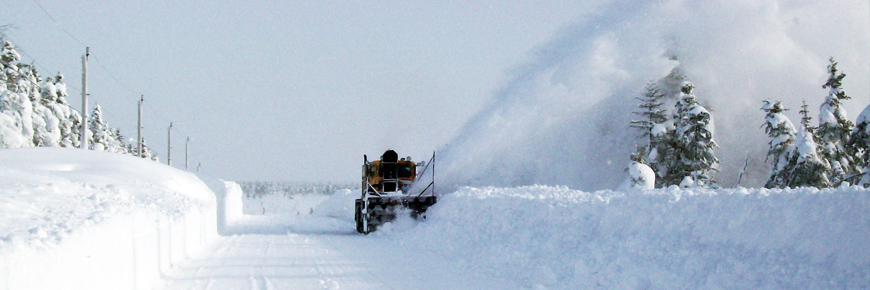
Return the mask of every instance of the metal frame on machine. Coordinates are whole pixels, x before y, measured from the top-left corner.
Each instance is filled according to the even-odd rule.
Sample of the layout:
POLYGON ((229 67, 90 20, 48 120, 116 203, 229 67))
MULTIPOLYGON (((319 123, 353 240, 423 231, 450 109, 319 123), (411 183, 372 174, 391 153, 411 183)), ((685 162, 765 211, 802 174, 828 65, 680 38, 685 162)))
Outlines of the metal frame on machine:
POLYGON ((433 197, 435 194, 434 178, 435 170, 435 152, 433 152, 433 154, 429 161, 424 168, 418 175, 417 178, 419 181, 419 178, 423 176, 428 169, 431 164, 432 170, 432 178, 430 182, 417 196, 421 196, 425 193, 427 189, 431 188, 433 190, 431 190, 433 197))

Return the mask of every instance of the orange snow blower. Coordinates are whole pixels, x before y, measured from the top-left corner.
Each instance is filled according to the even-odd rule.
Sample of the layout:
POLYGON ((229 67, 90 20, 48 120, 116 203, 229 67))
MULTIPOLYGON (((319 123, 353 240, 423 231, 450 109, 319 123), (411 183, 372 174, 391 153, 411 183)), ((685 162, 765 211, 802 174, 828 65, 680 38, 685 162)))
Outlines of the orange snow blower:
POLYGON ((416 219, 425 218, 425 214, 428 208, 436 203, 437 199, 434 192, 434 153, 429 162, 413 163, 410 157, 399 159, 397 153, 392 150, 387 150, 380 159, 369 162, 364 154, 364 163, 362 167, 362 180, 361 197, 355 200, 355 219, 357 231, 364 234, 372 233, 380 226, 392 221, 403 212, 409 212, 410 216, 416 219), (427 171, 431 172, 431 181, 424 187, 416 183, 422 180, 427 171), (418 175, 417 168, 422 168, 418 175))

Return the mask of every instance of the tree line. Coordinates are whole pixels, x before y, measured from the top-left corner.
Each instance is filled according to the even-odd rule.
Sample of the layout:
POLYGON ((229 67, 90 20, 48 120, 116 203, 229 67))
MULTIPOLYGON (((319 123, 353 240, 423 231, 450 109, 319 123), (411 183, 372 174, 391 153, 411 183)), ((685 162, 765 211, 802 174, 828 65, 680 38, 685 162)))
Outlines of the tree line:
MULTIPOLYGON (((43 78, 34 65, 21 63, 21 58, 14 45, 6 39, 2 39, 2 48, 0 48, 0 149, 28 147, 70 147, 77 148, 81 146, 82 115, 66 102, 67 90, 61 73, 51 77, 43 78)), ((125 140, 119 129, 113 128, 104 120, 101 107, 97 104, 88 119, 88 128, 85 132, 89 149, 138 156, 139 144, 133 140, 125 140)), ((158 161, 157 157, 145 144, 142 139, 142 157, 158 161)))
POLYGON ((339 190, 348 189, 359 189, 359 184, 350 183, 346 184, 340 183, 310 183, 288 182, 258 181, 249 181, 247 182, 238 182, 242 190, 248 198, 259 198, 268 195, 282 194, 285 197, 291 197, 297 195, 317 194, 322 195, 331 195, 339 190))
MULTIPOLYGON (((845 110, 841 106, 842 102, 851 98, 842 90, 842 81, 846 74, 838 71, 836 61, 830 57, 827 71, 829 76, 822 88, 828 90, 828 94, 820 106, 818 125, 814 126, 805 100, 800 110, 801 120, 798 128, 782 113, 787 110, 779 100, 764 100, 760 109, 766 114, 762 127, 770 139, 765 161, 770 163, 769 177, 764 186, 768 188, 805 187, 823 188, 840 186, 844 184, 868 186, 870 182, 868 167, 870 160, 870 105, 859 115, 855 123, 847 119, 845 110)), ((685 187, 717 187, 714 177, 719 162, 713 151, 717 147, 711 126, 711 113, 699 103, 693 93, 694 85, 676 68, 666 77, 656 82, 650 82, 639 100, 638 110, 633 112, 641 118, 631 121, 630 127, 640 130, 642 142, 631 155, 632 165, 649 167, 655 176, 655 187, 666 187, 674 185, 685 187), (667 109, 669 102, 673 102, 671 111, 667 109)), ((643 184, 643 176, 630 176, 632 184, 643 184)))

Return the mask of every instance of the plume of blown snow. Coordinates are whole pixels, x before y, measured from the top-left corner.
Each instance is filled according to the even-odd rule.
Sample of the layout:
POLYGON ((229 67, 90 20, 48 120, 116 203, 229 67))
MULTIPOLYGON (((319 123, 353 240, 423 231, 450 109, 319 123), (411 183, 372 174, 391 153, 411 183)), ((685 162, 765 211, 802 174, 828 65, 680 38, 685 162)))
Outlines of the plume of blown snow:
POLYGON ((600 4, 591 12, 579 15, 577 22, 564 28, 530 54, 529 60, 510 71, 506 83, 495 92, 489 105, 467 122, 457 137, 440 151, 439 165, 441 184, 483 186, 512 186, 538 184, 562 185, 585 190, 616 188, 625 177, 624 170, 631 152, 639 141, 638 132, 627 127, 647 82, 660 80, 676 68, 693 83, 699 102, 711 111, 716 121, 715 138, 719 146, 715 153, 722 163, 716 178, 721 185, 734 186, 748 151, 754 165, 746 169, 742 185, 761 186, 767 177, 766 167, 763 163, 767 142, 760 126, 765 116, 757 109, 763 99, 780 99, 788 107, 797 108, 804 99, 817 111, 827 92, 821 87, 827 78, 825 70, 829 56, 834 56, 845 74, 844 89, 853 99, 844 103, 844 108, 857 112, 866 105, 868 93, 868 33, 868 3, 864 1, 693 1, 668 0, 647 2, 621 1, 600 4))

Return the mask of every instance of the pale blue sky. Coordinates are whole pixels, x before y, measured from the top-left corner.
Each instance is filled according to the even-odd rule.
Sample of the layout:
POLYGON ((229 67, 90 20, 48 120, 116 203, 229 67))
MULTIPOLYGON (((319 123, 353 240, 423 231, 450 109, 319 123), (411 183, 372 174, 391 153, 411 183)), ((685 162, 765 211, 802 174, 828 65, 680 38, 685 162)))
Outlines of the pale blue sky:
POLYGON ((234 180, 356 181, 363 153, 375 157, 388 147, 421 160, 449 141, 469 117, 482 108, 503 79, 507 70, 528 58, 528 52, 545 42, 556 30, 573 22, 591 6, 583 1, 449 2, 376 1, 367 3, 274 1, 83 1, 17 0, 0 3, 5 16, 1 23, 15 25, 6 35, 23 51, 23 62, 35 60, 44 76, 62 72, 70 89, 69 102, 80 108, 80 57, 85 48, 61 30, 61 26, 92 50, 89 84, 91 106, 99 101, 109 122, 129 137, 135 137, 137 94, 145 94, 145 136, 148 143, 165 160, 167 123, 173 122, 173 165, 183 167, 183 139, 190 136, 192 156, 209 175, 234 180), (37 1, 61 24, 59 28, 37 5, 37 1), (119 85, 106 70, 128 87, 119 85))

